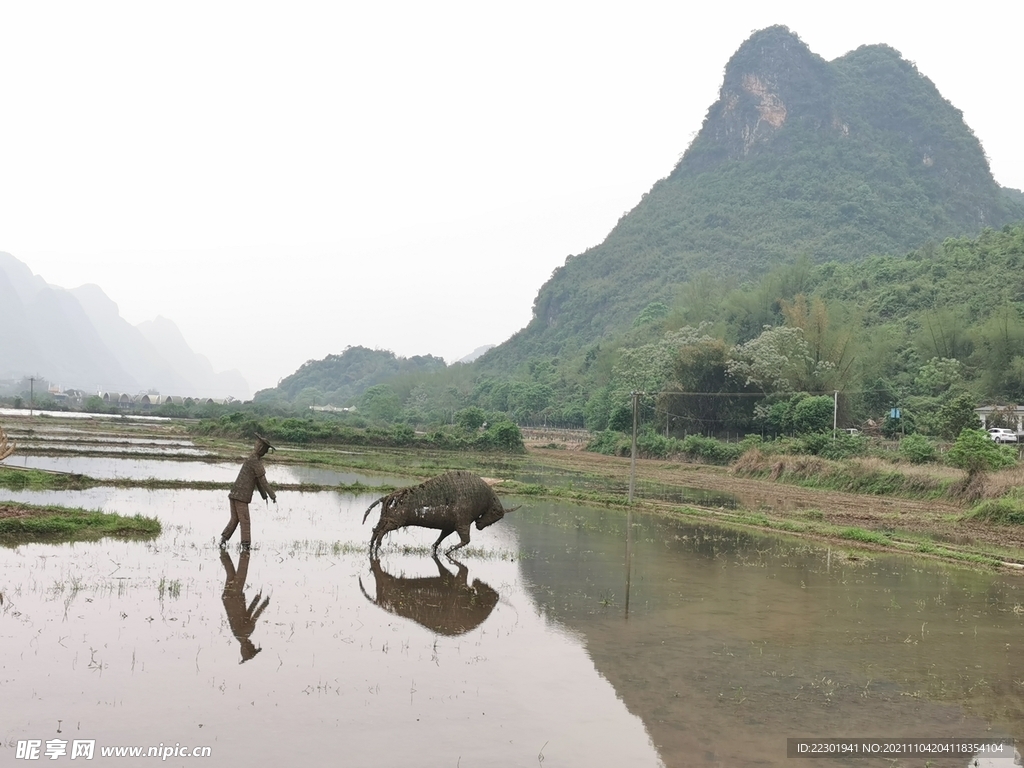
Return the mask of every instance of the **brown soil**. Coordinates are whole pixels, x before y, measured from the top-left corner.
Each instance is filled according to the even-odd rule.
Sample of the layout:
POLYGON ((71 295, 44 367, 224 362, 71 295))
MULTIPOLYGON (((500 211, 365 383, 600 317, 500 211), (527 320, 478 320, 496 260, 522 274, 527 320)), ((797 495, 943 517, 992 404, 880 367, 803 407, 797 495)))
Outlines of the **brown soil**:
POLYGON ((36 509, 18 508, 0 504, 0 520, 5 519, 23 518, 36 517, 53 513, 43 509, 36 509))
MULTIPOLYGON (((926 536, 945 547, 966 553, 983 552, 998 548, 1002 561, 1024 564, 1024 527, 995 525, 959 520, 965 511, 963 506, 949 501, 904 499, 805 488, 767 480, 739 477, 727 468, 651 459, 637 459, 636 479, 671 486, 686 487, 731 494, 737 497, 743 509, 760 512, 775 520, 793 519, 808 520, 808 511, 815 510, 815 520, 838 526, 908 533, 926 536)), ((531 447, 528 451, 543 464, 628 482, 630 467, 630 459, 583 452, 531 447)), ((668 507, 675 505, 642 500, 645 505, 668 507)))

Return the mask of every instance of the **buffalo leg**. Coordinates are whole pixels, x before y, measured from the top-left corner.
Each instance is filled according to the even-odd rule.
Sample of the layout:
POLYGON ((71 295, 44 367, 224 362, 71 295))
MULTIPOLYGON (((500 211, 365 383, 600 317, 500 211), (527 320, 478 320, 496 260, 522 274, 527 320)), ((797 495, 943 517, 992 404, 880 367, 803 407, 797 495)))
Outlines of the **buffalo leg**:
POLYGON ((460 543, 447 550, 446 555, 469 544, 470 542, 470 529, 468 525, 457 529, 461 540, 460 543))
POLYGON ((441 533, 437 540, 434 543, 432 549, 432 553, 436 556, 437 549, 443 540, 452 533, 455 532, 455 529, 442 529, 441 533))
POLYGON ((375 549, 378 554, 383 533, 374 528, 369 548, 371 556, 375 554, 375 549))
POLYGON ((388 533, 400 527, 392 524, 382 519, 373 530, 373 534, 371 538, 370 547, 370 552, 373 553, 375 547, 378 553, 384 536, 388 533))

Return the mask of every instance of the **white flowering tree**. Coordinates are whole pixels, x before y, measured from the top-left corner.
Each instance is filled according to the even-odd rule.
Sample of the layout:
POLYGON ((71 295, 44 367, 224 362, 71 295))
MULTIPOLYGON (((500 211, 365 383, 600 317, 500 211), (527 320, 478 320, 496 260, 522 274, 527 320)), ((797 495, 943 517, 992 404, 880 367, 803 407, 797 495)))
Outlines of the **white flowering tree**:
POLYGON ((835 367, 830 361, 824 360, 815 361, 802 329, 788 326, 778 327, 765 326, 761 334, 755 338, 734 348, 728 366, 729 375, 765 393, 787 393, 819 389, 822 381, 835 367))

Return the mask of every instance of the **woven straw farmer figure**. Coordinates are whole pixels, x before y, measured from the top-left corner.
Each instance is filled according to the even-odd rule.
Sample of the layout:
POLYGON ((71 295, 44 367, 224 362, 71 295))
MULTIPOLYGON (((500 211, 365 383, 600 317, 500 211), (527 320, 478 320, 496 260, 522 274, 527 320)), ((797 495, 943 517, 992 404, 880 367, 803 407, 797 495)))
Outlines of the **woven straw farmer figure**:
POLYGON ((276 505, 276 495, 266 481, 266 471, 261 458, 269 451, 275 449, 266 438, 257 435, 253 452, 247 457, 229 494, 231 520, 222 533, 220 546, 225 547, 239 524, 241 525, 241 547, 246 550, 251 544, 251 536, 249 507, 254 490, 258 490, 263 500, 271 499, 276 505))

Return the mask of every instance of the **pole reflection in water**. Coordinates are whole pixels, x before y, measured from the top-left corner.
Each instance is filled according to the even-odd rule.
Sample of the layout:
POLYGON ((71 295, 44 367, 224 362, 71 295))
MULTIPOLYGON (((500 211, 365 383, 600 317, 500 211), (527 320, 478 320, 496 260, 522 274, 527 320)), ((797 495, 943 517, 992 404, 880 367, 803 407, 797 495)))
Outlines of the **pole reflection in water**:
POLYGON ((240 645, 241 659, 240 664, 250 660, 263 649, 255 645, 250 638, 259 618, 269 604, 270 597, 262 598, 262 591, 258 592, 251 602, 247 603, 244 590, 250 559, 250 551, 246 549, 240 553, 237 571, 229 553, 221 550, 220 559, 225 571, 225 584, 222 594, 222 600, 231 630, 240 645))
POLYGON ((632 507, 627 507, 626 540, 626 573, 625 596, 625 618, 629 618, 629 607, 632 565, 633 537, 632 512, 632 507))
POLYGON ((469 586, 467 567, 453 558, 448 558, 458 569, 457 574, 452 574, 435 555, 434 559, 439 576, 410 578, 388 574, 376 557, 370 557, 370 568, 375 580, 375 599, 368 594, 360 578, 360 587, 366 599, 390 613, 411 620, 436 633, 449 636, 461 635, 476 628, 487 619, 499 601, 499 594, 487 584, 476 578, 469 586))

